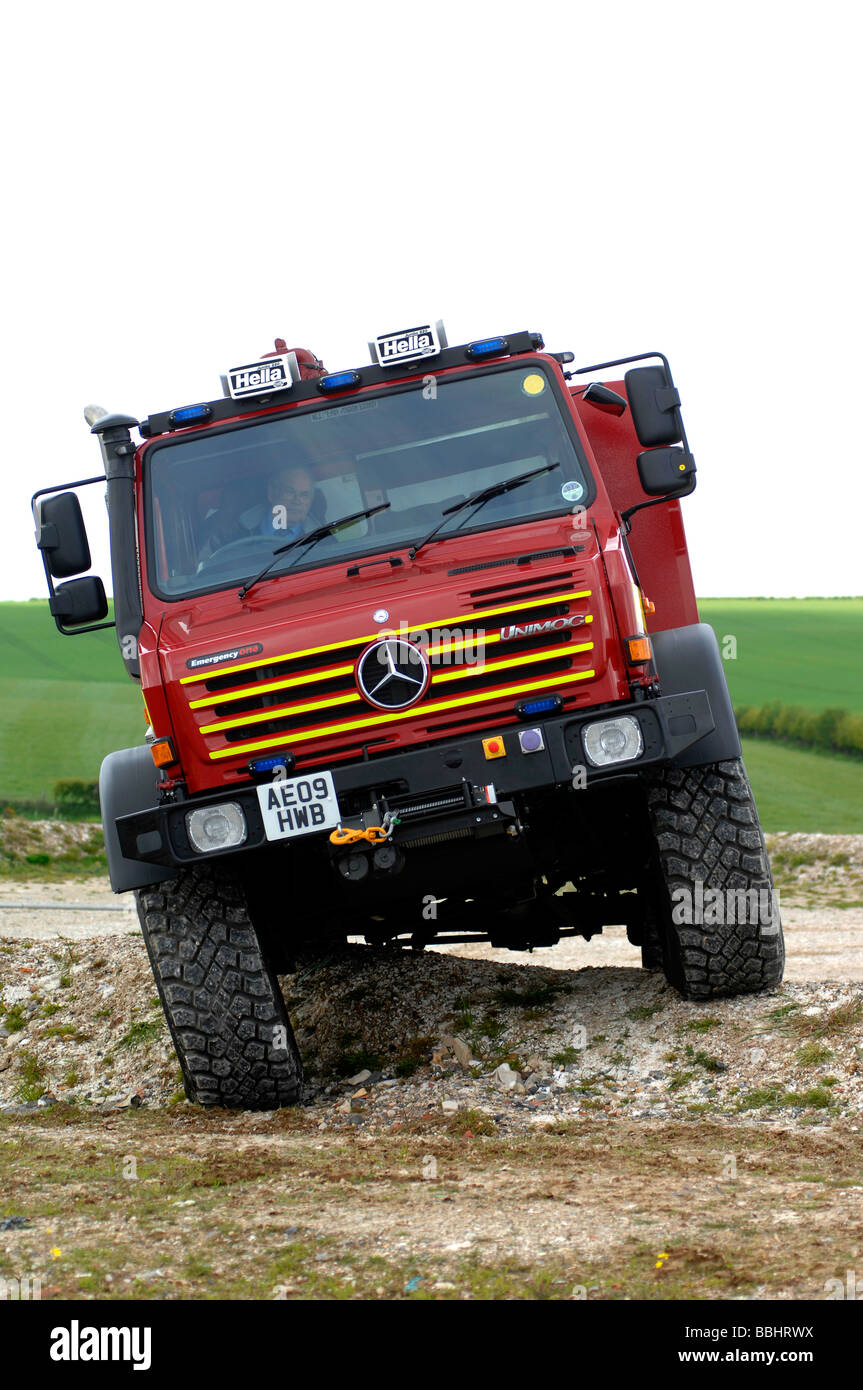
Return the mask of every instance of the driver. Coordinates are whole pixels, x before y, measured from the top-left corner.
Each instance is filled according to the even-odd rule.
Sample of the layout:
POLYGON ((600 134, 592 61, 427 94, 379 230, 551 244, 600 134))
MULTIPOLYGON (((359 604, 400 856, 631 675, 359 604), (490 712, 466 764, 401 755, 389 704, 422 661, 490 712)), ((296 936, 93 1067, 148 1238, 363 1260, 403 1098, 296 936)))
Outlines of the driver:
POLYGON ((312 529, 310 513, 315 493, 313 478, 305 465, 288 465, 271 474, 268 480, 266 503, 243 508, 248 496, 245 482, 228 487, 220 508, 206 518, 207 534, 197 556, 199 569, 217 552, 230 544, 265 536, 277 544, 286 544, 312 529))
POLYGON ((269 478, 267 489, 268 504, 259 526, 260 533, 284 543, 292 541, 311 529, 307 521, 314 494, 314 482, 307 468, 301 465, 284 467, 269 478))

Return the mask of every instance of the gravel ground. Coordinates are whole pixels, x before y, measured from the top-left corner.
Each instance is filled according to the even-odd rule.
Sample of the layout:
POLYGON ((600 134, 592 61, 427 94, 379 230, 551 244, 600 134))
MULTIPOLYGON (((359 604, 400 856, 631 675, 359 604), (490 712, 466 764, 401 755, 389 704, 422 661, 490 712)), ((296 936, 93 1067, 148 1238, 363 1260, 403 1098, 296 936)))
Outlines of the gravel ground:
MULTIPOLYGON (((856 903, 863 879, 863 836, 785 835, 770 838, 780 884, 788 953, 785 984, 775 993, 702 1006, 683 1002, 659 975, 643 972, 622 928, 610 928, 589 943, 578 938, 526 955, 466 944, 434 948, 422 954, 354 945, 323 961, 309 959, 281 981, 310 1079, 306 1111, 324 1126, 386 1127, 435 1110, 455 1114, 468 1110, 497 1115, 516 1128, 593 1111, 680 1118, 703 1111, 810 1125, 842 1116, 856 1120, 861 1108, 861 1011, 863 1007, 863 907, 856 903)), ((163 1104, 178 1097, 179 1072, 156 997, 130 895, 114 897, 101 877, 78 877, 55 882, 5 881, 0 892, 0 1105, 41 1104, 52 1098, 83 1104, 163 1104)))
MULTIPOLYGON (((863 986, 847 979, 791 981, 768 995, 697 1005, 682 1001, 660 975, 623 965, 525 964, 430 951, 422 954, 354 946, 324 960, 309 959, 281 981, 309 1076, 306 1113, 323 1127, 391 1128, 430 1113, 477 1112, 513 1129, 602 1111, 637 1118, 683 1118, 704 1114, 813 1126, 843 1117, 856 1123, 863 1108, 863 986)), ((138 933, 81 940, 15 938, 0 944, 0 1108, 62 1100, 87 1105, 164 1104, 182 1099, 177 1068, 138 933)))
POLYGON ((310 1082, 304 1105, 274 1114, 208 1113, 186 1103, 130 899, 115 899, 97 877, 51 882, 5 881, 0 891, 0 1210, 20 1223, 0 1236, 0 1274, 36 1270, 48 1297, 355 1297, 820 1298, 859 1259, 863 1085, 863 916, 860 909, 861 837, 787 836, 775 845, 788 947, 787 982, 768 995, 697 1005, 683 1002, 659 974, 643 972, 621 929, 523 956, 465 944, 418 953, 353 946, 323 960, 306 959, 282 982, 310 1082), (130 1153, 140 1165, 140 1182, 125 1182, 130 1153))
MULTIPOLYGON (((78 879, 50 883, 8 882, 0 888, 0 940, 87 941, 138 933, 138 922, 132 895, 115 896, 101 879, 78 879)), ((791 981, 832 979, 863 982, 863 907, 789 907, 787 895, 782 895, 782 915, 788 951, 785 979, 791 981)), ((568 938, 553 948, 545 948, 528 955, 518 955, 483 944, 431 947, 433 951, 510 965, 516 962, 566 970, 618 966, 630 968, 638 965, 638 952, 628 943, 623 927, 610 927, 588 943, 580 938, 568 938)))

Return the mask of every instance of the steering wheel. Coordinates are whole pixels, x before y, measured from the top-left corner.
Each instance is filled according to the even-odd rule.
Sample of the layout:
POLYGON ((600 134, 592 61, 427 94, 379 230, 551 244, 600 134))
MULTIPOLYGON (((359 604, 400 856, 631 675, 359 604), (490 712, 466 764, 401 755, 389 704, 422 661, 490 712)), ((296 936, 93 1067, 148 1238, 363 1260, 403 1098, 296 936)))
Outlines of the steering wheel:
POLYGON ((257 551, 260 547, 265 546, 269 548, 271 553, 274 547, 272 538, 263 535, 247 535, 228 542, 218 548, 198 564, 197 568, 198 572, 210 566, 231 551, 253 547, 257 551))

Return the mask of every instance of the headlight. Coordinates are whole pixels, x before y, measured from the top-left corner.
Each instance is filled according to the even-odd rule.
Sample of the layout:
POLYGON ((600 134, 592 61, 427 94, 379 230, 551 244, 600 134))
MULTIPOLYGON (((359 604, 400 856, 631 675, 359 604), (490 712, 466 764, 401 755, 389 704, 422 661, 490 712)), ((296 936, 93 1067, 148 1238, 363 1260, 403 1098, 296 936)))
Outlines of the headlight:
POLYGON ((643 749, 643 740, 638 720, 630 716, 623 716, 587 725, 583 733, 585 753, 594 766, 604 766, 633 759, 640 755, 643 749))
POLYGON ((186 813, 186 828, 190 842, 198 852, 205 853, 227 849, 242 844, 246 837, 246 820, 240 805, 235 802, 227 802, 196 809, 186 813))

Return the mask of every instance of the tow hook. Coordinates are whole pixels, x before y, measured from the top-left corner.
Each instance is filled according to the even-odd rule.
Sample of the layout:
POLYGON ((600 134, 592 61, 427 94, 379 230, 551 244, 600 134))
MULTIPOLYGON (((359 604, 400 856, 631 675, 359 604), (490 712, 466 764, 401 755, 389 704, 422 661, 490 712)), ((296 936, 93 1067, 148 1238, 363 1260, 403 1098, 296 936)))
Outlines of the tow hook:
POLYGON ((330 835, 330 842, 336 846, 356 846, 352 851, 340 856, 335 862, 339 872, 347 881, 358 882, 367 878, 370 868, 378 875, 398 874, 404 866, 405 855, 392 841, 393 832, 400 819, 393 812, 387 811, 382 818, 382 825, 359 828, 344 827, 340 825, 330 835), (371 846, 371 853, 365 848, 366 844, 371 846))

